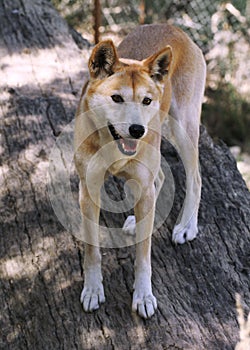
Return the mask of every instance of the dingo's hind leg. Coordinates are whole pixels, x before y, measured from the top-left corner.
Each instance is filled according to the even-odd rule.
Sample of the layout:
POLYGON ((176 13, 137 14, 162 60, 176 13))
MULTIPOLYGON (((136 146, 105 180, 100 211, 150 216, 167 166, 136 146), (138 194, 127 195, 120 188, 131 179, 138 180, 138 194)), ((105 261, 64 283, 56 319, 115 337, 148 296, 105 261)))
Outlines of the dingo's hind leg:
POLYGON ((192 105, 182 109, 180 108, 176 110, 172 108, 171 112, 174 117, 170 118, 169 122, 173 138, 173 143, 176 147, 184 166, 186 174, 186 194, 183 207, 180 215, 174 228, 172 238, 175 243, 182 244, 195 238, 198 232, 197 218, 201 194, 201 178, 199 170, 199 159, 198 146, 199 136, 200 112, 201 101, 197 107, 192 105))
POLYGON ((189 67, 190 63, 186 62, 186 66, 182 68, 187 72, 184 80, 183 78, 183 72, 180 70, 175 78, 173 86, 173 92, 171 102, 170 115, 169 119, 170 133, 173 143, 176 147, 182 160, 186 174, 186 194, 181 214, 178 219, 173 231, 173 241, 181 244, 194 239, 198 232, 197 218, 201 194, 201 178, 199 170, 199 153, 198 149, 200 121, 201 107, 203 99, 206 74, 206 67, 205 62, 201 54, 196 52, 197 62, 195 71, 189 71, 189 67))

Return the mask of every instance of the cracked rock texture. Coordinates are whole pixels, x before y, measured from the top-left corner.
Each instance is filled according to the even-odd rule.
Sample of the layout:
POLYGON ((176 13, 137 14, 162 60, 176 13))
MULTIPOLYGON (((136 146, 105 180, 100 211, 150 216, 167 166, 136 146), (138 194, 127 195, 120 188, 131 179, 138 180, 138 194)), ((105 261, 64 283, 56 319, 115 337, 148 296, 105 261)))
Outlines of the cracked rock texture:
MULTIPOLYGON (((73 119, 82 86, 86 77, 86 65, 88 54, 88 44, 78 38, 76 43, 72 32, 49 3, 44 0, 2 0, 0 4, 0 213, 0 336, 0 348, 13 350, 72 349, 143 349, 228 350, 233 349, 239 338, 235 306, 235 292, 239 292, 248 306, 250 302, 250 194, 236 166, 234 158, 224 144, 215 145, 203 128, 201 128, 200 157, 203 185, 199 219, 199 237, 188 245, 176 246, 171 242, 171 231, 184 198, 184 170, 174 149, 163 139, 162 154, 170 166, 175 182, 176 190, 173 208, 168 218, 152 237, 152 253, 153 289, 158 301, 158 310, 151 320, 143 321, 131 312, 131 301, 133 282, 134 247, 118 249, 102 249, 104 282, 107 302, 94 314, 84 314, 79 301, 82 283, 83 244, 66 231, 53 212, 47 191, 49 156, 56 139, 65 126, 73 119)), ((119 196, 121 184, 111 179, 106 187, 115 196, 119 196)), ((101 219, 106 223, 118 222, 122 227, 121 218, 104 212, 101 219)), ((72 190, 77 198, 77 178, 72 174, 72 190)))

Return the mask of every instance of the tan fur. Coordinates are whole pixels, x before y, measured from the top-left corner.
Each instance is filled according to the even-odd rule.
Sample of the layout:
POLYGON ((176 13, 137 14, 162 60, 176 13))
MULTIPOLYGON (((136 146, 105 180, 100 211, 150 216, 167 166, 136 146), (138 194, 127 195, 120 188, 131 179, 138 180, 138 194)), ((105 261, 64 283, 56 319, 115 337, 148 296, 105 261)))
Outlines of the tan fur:
POLYGON ((238 321, 240 329, 240 340, 237 344, 235 348, 235 350, 249 350, 250 348, 250 312, 247 319, 248 320, 245 320, 244 313, 241 301, 241 298, 239 294, 236 294, 236 305, 238 316, 238 321))
POLYGON ((145 318, 152 316, 157 306, 151 287, 150 239, 153 227, 155 202, 164 180, 164 175, 160 167, 161 124, 167 119, 167 135, 178 149, 186 170, 187 180, 187 192, 182 214, 173 232, 173 240, 177 243, 183 243, 188 240, 194 239, 197 233, 197 217, 200 198, 201 182, 198 166, 198 145, 200 113, 205 80, 205 63, 200 50, 180 29, 167 25, 151 25, 139 27, 125 38, 116 51, 112 41, 108 40, 100 43, 94 48, 89 61, 90 80, 84 87, 76 115, 75 138, 75 164, 80 177, 80 200, 86 244, 85 257, 85 283, 81 298, 85 311, 91 311, 99 307, 99 304, 105 300, 102 282, 101 259, 98 246, 98 234, 100 187, 106 172, 137 181, 141 188, 141 197, 135 207, 136 227, 137 243, 134 291, 132 309, 145 318), (144 134, 131 144, 126 141, 131 135, 130 126, 143 126, 144 134), (115 142, 108 125, 111 124, 121 139, 115 142), (90 171, 91 187, 86 186, 86 170, 90 171), (92 157, 96 157, 91 170, 87 167, 92 157), (128 156, 126 152, 137 152, 128 156), (109 147, 106 153, 101 151, 109 147), (118 147, 122 147, 125 154, 118 147), (170 111, 171 117, 167 116, 170 111))

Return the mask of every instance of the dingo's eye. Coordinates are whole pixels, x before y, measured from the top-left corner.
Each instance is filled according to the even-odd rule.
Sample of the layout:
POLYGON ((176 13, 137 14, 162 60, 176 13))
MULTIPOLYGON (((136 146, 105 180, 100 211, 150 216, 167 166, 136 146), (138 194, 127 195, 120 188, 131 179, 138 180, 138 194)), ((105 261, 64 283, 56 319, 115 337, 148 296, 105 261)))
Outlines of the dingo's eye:
POLYGON ((146 105, 150 105, 150 104, 152 101, 153 100, 147 97, 145 97, 142 102, 142 104, 146 105))
POLYGON ((124 101, 125 100, 121 97, 123 96, 117 95, 112 95, 111 97, 114 102, 117 103, 123 103, 124 101))

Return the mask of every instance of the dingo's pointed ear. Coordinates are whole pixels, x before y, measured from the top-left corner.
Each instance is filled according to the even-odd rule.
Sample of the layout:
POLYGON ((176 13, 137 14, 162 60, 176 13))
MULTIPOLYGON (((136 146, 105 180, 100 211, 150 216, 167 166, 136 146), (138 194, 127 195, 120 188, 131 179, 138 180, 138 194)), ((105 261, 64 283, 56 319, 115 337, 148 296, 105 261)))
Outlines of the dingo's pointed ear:
POLYGON ((150 76, 156 81, 161 82, 167 75, 169 71, 172 59, 172 49, 170 46, 166 46, 166 47, 157 53, 151 56, 144 61, 144 65, 148 67, 150 76))
POLYGON ((90 75, 92 78, 96 78, 101 79, 111 75, 114 73, 114 69, 115 65, 119 62, 117 52, 112 40, 105 40, 107 41, 102 41, 94 47, 88 64, 90 75))

